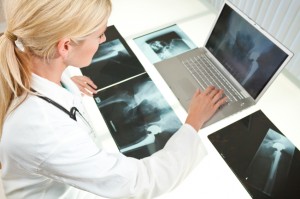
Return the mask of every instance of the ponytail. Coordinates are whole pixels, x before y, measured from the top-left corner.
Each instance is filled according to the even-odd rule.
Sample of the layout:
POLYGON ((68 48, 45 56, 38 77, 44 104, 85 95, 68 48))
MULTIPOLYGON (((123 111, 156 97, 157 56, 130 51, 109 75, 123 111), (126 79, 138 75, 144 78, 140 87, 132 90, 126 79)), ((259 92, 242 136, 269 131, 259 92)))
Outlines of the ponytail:
POLYGON ((31 72, 30 57, 35 56, 47 61, 55 57, 57 50, 57 43, 62 38, 69 38, 76 43, 79 43, 85 39, 85 37, 99 29, 99 26, 106 22, 111 12, 111 0, 21 0, 1 0, 5 3, 3 5, 5 20, 6 18, 7 29, 4 34, 0 37, 0 135, 2 133, 5 117, 13 110, 24 101, 30 92, 31 72))
POLYGON ((30 84, 31 72, 29 66, 29 61, 28 57, 25 52, 21 51, 15 44, 16 36, 8 32, 3 33, 5 34, 0 35, 0 94, 0 134, 1 137, 4 122, 6 115, 20 104, 26 97, 30 91, 30 84), (12 105, 13 100, 17 100, 13 103, 12 105))

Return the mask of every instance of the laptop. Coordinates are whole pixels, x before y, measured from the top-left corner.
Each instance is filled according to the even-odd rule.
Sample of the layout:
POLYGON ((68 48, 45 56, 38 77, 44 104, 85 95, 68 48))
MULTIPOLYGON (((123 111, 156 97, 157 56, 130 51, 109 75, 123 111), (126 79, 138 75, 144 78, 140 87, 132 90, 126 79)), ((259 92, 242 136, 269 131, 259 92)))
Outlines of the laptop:
POLYGON ((155 67, 183 106, 187 111, 191 98, 198 87, 202 91, 210 85, 223 89, 228 99, 228 103, 220 108, 217 112, 204 126, 209 125, 240 111, 256 104, 293 55, 290 51, 260 27, 253 21, 230 3, 225 1, 217 19, 208 37, 204 47, 194 49, 187 52, 165 60, 155 63, 155 67))

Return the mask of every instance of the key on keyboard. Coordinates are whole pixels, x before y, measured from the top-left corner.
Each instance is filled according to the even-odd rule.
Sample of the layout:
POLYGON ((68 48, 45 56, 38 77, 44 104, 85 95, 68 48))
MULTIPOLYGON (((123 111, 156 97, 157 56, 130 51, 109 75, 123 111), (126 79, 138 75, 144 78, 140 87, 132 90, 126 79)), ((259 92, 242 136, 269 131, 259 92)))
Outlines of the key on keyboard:
POLYGON ((203 90, 212 85, 220 89, 223 89, 225 94, 230 102, 233 101, 237 101, 244 98, 244 96, 239 93, 235 88, 224 76, 218 69, 208 58, 208 57, 203 54, 204 55, 199 55, 193 58, 183 61, 182 62, 195 79, 200 85, 203 90))

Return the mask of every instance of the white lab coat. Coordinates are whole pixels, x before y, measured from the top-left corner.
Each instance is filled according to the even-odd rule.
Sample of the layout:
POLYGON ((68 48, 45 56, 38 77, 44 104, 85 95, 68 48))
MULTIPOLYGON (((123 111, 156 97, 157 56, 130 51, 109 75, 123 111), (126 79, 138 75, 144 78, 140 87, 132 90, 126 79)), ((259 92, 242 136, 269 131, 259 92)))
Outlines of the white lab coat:
MULTIPOLYGON (((112 198, 152 198, 174 188, 192 169, 204 156, 206 152, 199 137, 191 126, 184 124, 172 137, 163 149, 149 157, 139 160, 132 158, 126 157, 120 153, 112 154, 96 146, 92 138, 92 130, 81 117, 77 117, 77 122, 67 116, 68 115, 51 104, 35 96, 29 96, 20 106, 7 117, 4 126, 0 146, 0 155, 2 166, 2 177, 5 191, 8 199, 40 199, 77 198, 79 190, 84 190, 103 197, 112 198)), ((74 105, 84 115, 84 109, 81 100, 81 94, 72 81, 68 78, 62 78, 68 90, 61 87, 45 79, 33 74, 32 88, 63 106, 68 110, 74 105)))

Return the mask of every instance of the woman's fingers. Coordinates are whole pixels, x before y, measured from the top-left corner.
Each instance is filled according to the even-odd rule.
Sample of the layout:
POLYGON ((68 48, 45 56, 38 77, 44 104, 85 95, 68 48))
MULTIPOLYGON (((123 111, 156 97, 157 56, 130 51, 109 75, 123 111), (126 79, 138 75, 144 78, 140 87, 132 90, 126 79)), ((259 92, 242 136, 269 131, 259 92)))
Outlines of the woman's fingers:
POLYGON ((81 92, 89 96, 92 96, 92 94, 96 94, 97 92, 97 87, 94 83, 89 77, 85 76, 74 76, 71 78, 76 85, 77 85, 81 92))
POLYGON ((97 89, 97 87, 94 83, 90 78, 86 76, 82 76, 82 81, 86 83, 84 84, 88 84, 88 86, 94 89, 97 89))
POLYGON ((192 99, 190 104, 188 116, 186 122, 192 126, 198 131, 201 127, 216 111, 216 110, 226 102, 227 98, 224 94, 223 90, 218 89, 212 86, 210 86, 202 92, 198 90, 195 93, 192 99))

